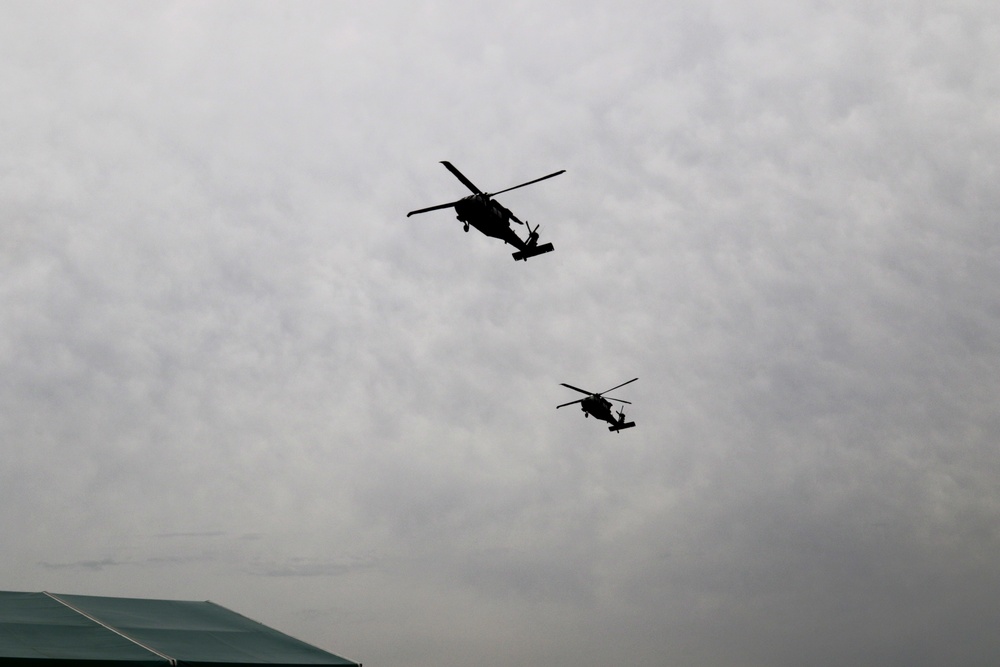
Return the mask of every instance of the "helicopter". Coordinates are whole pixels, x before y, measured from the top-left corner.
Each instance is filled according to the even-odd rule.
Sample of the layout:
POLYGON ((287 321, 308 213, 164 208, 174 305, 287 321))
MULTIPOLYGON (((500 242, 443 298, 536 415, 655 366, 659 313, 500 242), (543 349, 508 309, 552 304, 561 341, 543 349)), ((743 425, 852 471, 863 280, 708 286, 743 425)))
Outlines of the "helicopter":
POLYGON ((621 430, 634 427, 636 422, 626 422, 623 410, 617 412, 617 419, 613 416, 611 401, 627 404, 632 404, 628 401, 611 397, 606 398, 602 395, 638 380, 638 377, 599 393, 593 393, 565 383, 560 385, 588 395, 584 398, 558 405, 556 409, 578 403, 587 418, 592 415, 596 418, 606 421, 611 424, 609 431, 617 432, 621 430))
POLYGON ((493 196, 539 182, 564 173, 563 170, 493 193, 485 193, 476 186, 448 161, 440 162, 460 181, 474 193, 459 200, 408 212, 407 217, 425 212, 454 207, 459 221, 464 222, 464 231, 468 232, 471 225, 485 235, 499 239, 519 249, 512 255, 515 260, 525 260, 554 250, 553 244, 549 243, 538 245, 538 224, 533 229, 526 221, 522 221, 509 210, 493 199, 493 196), (526 226, 528 233, 527 239, 520 238, 509 225, 512 221, 526 226))

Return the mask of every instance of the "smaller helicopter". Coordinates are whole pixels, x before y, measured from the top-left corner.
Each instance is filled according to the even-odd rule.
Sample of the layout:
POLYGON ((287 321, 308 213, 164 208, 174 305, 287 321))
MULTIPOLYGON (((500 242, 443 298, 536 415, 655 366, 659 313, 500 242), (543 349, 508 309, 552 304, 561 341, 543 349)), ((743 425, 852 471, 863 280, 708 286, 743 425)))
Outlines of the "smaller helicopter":
POLYGON ((459 221, 464 222, 464 231, 468 232, 471 225, 485 235, 499 239, 519 249, 513 254, 514 260, 524 260, 554 250, 553 244, 549 243, 538 245, 538 224, 532 229, 528 223, 519 219, 509 210, 493 199, 493 196, 529 185, 562 174, 563 170, 493 193, 484 193, 448 161, 441 161, 443 165, 474 194, 452 202, 433 206, 409 212, 407 217, 418 214, 441 209, 454 207, 459 221), (520 238, 510 226, 510 221, 525 225, 528 231, 527 239, 520 238))
POLYGON ((596 418, 606 421, 611 424, 609 431, 617 432, 635 426, 635 422, 626 422, 623 410, 617 412, 617 420, 613 415, 611 401, 627 404, 632 404, 628 401, 604 396, 602 395, 638 380, 638 377, 599 393, 593 393, 565 383, 561 383, 562 386, 587 395, 587 397, 559 405, 556 409, 578 403, 587 418, 592 415, 596 418))

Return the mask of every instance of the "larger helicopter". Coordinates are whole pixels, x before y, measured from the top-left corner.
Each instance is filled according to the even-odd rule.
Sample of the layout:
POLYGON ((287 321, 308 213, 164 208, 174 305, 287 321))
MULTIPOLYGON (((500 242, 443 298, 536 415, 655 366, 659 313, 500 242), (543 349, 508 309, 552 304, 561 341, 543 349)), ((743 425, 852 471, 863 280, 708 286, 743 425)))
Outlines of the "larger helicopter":
POLYGON ((538 224, 532 229, 528 223, 519 219, 509 210, 493 199, 495 195, 511 191, 562 174, 563 170, 493 193, 484 193, 448 161, 441 161, 443 165, 474 194, 455 201, 408 212, 407 217, 425 212, 454 207, 459 221, 464 222, 464 231, 468 233, 470 225, 485 235, 499 239, 519 249, 512 255, 515 260, 525 260, 540 254, 551 252, 554 248, 551 242, 538 246, 538 224), (511 228, 510 221, 526 226, 529 236, 525 239, 520 238, 511 228))
POLYGON ((565 383, 561 383, 562 386, 587 395, 587 397, 559 405, 556 409, 578 403, 586 417, 592 416, 610 423, 609 431, 615 432, 635 426, 635 422, 626 422, 623 409, 618 411, 616 420, 612 413, 612 400, 624 404, 632 404, 628 401, 604 396, 602 395, 638 380, 638 377, 599 393, 593 393, 565 383))

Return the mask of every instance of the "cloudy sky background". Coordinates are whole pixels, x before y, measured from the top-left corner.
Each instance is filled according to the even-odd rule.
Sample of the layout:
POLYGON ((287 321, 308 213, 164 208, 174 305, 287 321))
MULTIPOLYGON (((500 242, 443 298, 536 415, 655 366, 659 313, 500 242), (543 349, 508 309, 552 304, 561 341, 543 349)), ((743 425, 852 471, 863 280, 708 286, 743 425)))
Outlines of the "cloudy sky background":
POLYGON ((212 600, 331 651, 373 666, 986 664, 1000 654, 1000 451, 1000 190, 1000 9, 988 2, 679 2, 5 3, 0 7, 0 272, 0 586, 7 590, 212 600), (567 174, 498 198, 555 245, 556 252, 516 264, 501 242, 462 229, 449 210, 406 219, 405 212, 468 194, 438 162, 447 159, 484 190, 497 190, 564 168, 567 174), (560 381, 599 391, 636 376, 641 380, 619 391, 638 427, 617 435, 559 403, 577 398, 560 381))

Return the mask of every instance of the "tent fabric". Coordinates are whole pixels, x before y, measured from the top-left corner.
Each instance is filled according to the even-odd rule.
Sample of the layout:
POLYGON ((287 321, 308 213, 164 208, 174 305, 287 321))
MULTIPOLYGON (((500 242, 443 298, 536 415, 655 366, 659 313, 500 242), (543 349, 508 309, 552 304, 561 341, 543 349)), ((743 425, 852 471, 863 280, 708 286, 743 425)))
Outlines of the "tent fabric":
POLYGON ((321 665, 354 666, 358 664, 298 640, 211 602, 121 598, 40 593, 0 592, 0 666, 33 665, 40 667, 80 667, 102 663, 119 667, 177 665, 228 667, 259 665, 321 665))

